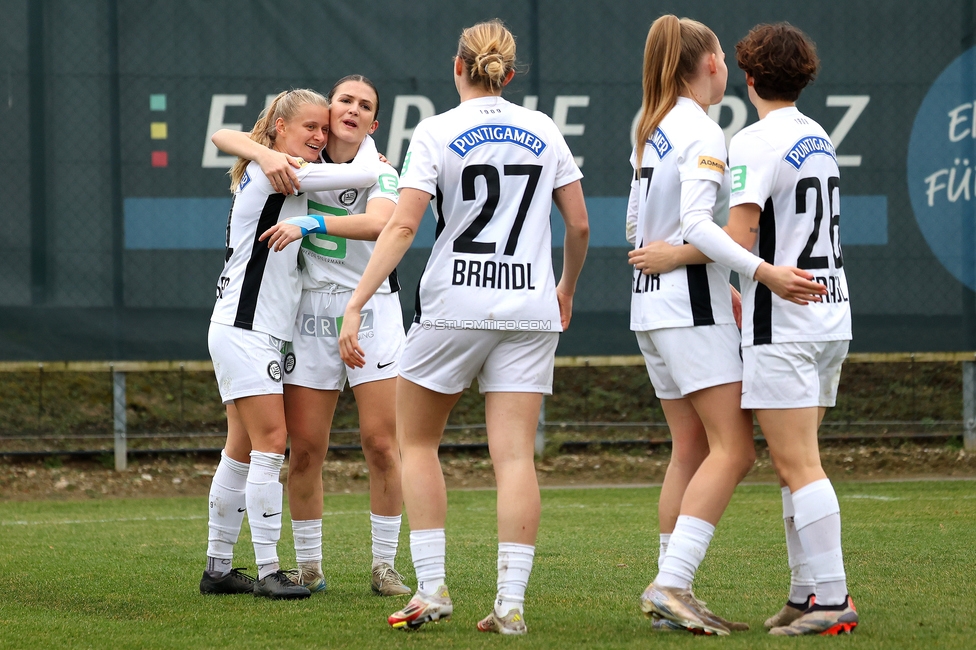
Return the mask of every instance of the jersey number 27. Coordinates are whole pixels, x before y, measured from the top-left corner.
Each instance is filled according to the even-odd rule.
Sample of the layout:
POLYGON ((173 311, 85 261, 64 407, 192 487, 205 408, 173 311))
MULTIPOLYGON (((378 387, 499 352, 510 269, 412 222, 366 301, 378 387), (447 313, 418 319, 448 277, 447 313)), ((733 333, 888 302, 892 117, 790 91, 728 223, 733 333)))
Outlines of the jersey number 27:
MULTIPOLYGON (((461 176, 462 195, 463 201, 473 201, 477 198, 476 194, 475 181, 478 177, 484 177, 487 189, 487 196, 480 212, 471 224, 453 241, 453 251, 457 253, 486 254, 494 254, 496 250, 496 242, 480 242, 474 240, 488 224, 494 215, 500 198, 500 177, 497 167, 485 164, 465 166, 461 176)), ((514 222, 505 245, 504 254, 510 256, 514 254, 525 218, 529 209, 543 169, 541 165, 505 165, 503 171, 505 176, 526 176, 527 180, 514 222)))

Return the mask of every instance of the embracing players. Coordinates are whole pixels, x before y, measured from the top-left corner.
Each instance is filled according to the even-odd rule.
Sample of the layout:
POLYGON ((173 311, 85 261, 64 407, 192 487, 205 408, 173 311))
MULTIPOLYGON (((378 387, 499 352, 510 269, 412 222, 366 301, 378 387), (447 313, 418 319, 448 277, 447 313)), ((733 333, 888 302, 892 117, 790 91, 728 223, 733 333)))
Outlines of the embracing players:
MULTIPOLYGON (((323 463, 327 453, 332 421, 339 394, 348 380, 357 401, 362 445, 369 471, 372 549, 371 589, 379 595, 405 595, 411 593, 394 567, 401 522, 402 497, 395 423, 395 379, 404 338, 396 272, 392 271, 363 310, 362 343, 377 360, 363 368, 347 369, 338 355, 338 328, 345 306, 373 251, 374 241, 387 222, 397 202, 398 175, 390 165, 377 162, 377 174, 367 183, 320 191, 293 181, 292 158, 258 144, 240 132, 219 130, 213 140, 222 150, 254 159, 279 190, 306 192, 310 216, 284 221, 271 226, 262 237, 275 254, 301 239, 302 295, 283 366, 284 404, 291 446, 288 473, 288 490, 298 568, 290 575, 313 591, 325 591, 326 582, 322 566, 323 463)), ((329 133, 322 159, 330 163, 348 163, 364 148, 374 149, 369 135, 378 128, 379 94, 372 82, 358 74, 337 80, 328 96, 330 107, 329 133)))

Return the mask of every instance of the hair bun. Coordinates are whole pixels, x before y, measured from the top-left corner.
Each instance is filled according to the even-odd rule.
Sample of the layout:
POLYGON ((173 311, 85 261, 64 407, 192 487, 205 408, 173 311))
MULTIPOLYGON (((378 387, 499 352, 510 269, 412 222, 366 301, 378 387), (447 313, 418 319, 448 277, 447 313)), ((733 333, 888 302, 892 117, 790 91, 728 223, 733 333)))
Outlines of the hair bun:
POLYGON ((479 74, 488 78, 497 84, 504 78, 505 72, 505 66, 503 58, 498 52, 490 52, 477 55, 475 62, 477 70, 479 74))
POLYGON ((459 40, 457 56, 462 59, 467 77, 472 83, 497 91, 503 86, 507 75, 515 70, 515 45, 514 38, 501 21, 495 19, 464 29, 459 40))

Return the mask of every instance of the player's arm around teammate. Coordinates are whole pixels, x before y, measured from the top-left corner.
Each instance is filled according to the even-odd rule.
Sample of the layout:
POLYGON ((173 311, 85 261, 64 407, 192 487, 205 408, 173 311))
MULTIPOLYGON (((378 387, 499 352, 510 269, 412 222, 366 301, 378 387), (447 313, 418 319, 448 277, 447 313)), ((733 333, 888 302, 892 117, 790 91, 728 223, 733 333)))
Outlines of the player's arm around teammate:
MULTIPOLYGON (((288 486, 298 566, 296 579, 314 590, 326 589, 322 566, 321 523, 323 504, 322 467, 327 453, 332 421, 339 393, 348 378, 357 402, 362 445, 369 470, 373 559, 371 587, 380 595, 409 594, 394 566, 402 509, 399 454, 395 426, 395 389, 398 358, 404 336, 394 276, 384 283, 384 291, 367 306, 370 349, 385 358, 374 367, 347 372, 339 357, 334 324, 367 261, 374 241, 389 219, 397 202, 397 175, 391 167, 381 163, 379 177, 365 187, 310 194, 310 208, 321 222, 301 250, 304 264, 302 304, 295 326, 290 364, 286 364, 284 399, 291 447, 288 486)), ((351 75, 336 82, 330 92, 330 136, 323 155, 326 161, 342 163, 351 160, 378 126, 379 94, 373 83, 361 75, 351 75)), ((257 150, 241 132, 219 131, 214 143, 232 154, 253 155, 273 184, 292 161, 279 152, 257 150)), ((307 228, 286 221, 275 224, 261 236, 276 252, 307 234, 307 228)))
POLYGON ((723 97, 728 73, 721 46, 712 31, 700 22, 668 15, 656 20, 649 31, 644 55, 642 112, 638 123, 630 210, 636 212, 635 246, 651 241, 706 240, 713 259, 721 259, 725 265, 699 265, 651 276, 634 269, 631 320, 653 384, 671 430, 673 451, 662 489, 659 508, 661 543, 658 574, 640 598, 643 611, 658 618, 654 628, 671 626, 707 634, 728 634, 731 629, 748 629, 747 625, 729 622, 711 613, 690 593, 694 576, 735 488, 754 462, 751 414, 740 409, 741 371, 738 334, 728 287, 728 266, 751 276, 762 261, 737 247, 712 220, 728 197, 725 143, 721 130, 707 116, 705 109, 723 97))
POLYGON ((852 631, 859 618, 848 593, 841 544, 839 502, 820 464, 817 432, 827 407, 834 406, 841 370, 851 336, 850 305, 839 236, 840 178, 833 145, 820 125, 798 111, 795 104, 803 88, 815 78, 819 65, 815 46, 804 33, 787 23, 757 26, 736 45, 737 64, 745 73, 749 97, 761 119, 732 138, 729 161, 734 175, 728 232, 743 246, 757 251, 769 263, 786 263, 810 270, 824 286, 822 301, 802 307, 781 301, 753 283, 742 284, 745 315, 743 335, 744 371, 742 405, 754 409, 780 480, 792 586, 786 607, 765 622, 776 635, 833 634, 852 631))
MULTIPOLYGON (((215 473, 210 512, 210 541, 208 565, 200 586, 203 593, 247 593, 274 598, 307 598, 308 590, 292 584, 279 569, 276 547, 281 527, 281 487, 279 475, 285 448, 286 430, 281 388, 283 346, 290 338, 302 282, 297 267, 297 248, 272 255, 258 243, 259 234, 278 219, 307 212, 304 198, 277 194, 249 160, 240 158, 231 171, 235 198, 228 223, 225 265, 217 285, 217 295, 208 340, 222 399, 235 407, 229 410, 229 437, 226 451, 215 473), (259 576, 252 589, 242 575, 230 569, 233 550, 245 511, 249 512, 259 576), (250 464, 230 457, 250 448, 250 464)), ((327 100, 314 91, 294 90, 279 94, 255 124, 251 137, 296 157, 317 158, 327 136, 329 117, 327 100)), ((321 189, 362 182, 376 172, 361 160, 350 166, 329 165, 303 166, 296 176, 321 189)))
POLYGON ((534 467, 534 433, 543 392, 550 391, 557 332, 571 319, 572 300, 588 242, 588 225, 578 171, 567 146, 549 118, 513 105, 501 98, 502 89, 514 76, 515 40, 499 21, 491 21, 464 30, 452 68, 461 106, 418 124, 405 162, 399 203, 346 310, 339 342, 344 362, 356 368, 368 363, 357 337, 362 306, 410 246, 428 204, 436 209, 439 234, 419 288, 417 316, 407 339, 397 390, 397 426, 403 460, 404 499, 411 525, 411 548, 419 589, 407 607, 388 618, 393 627, 410 628, 450 616, 454 609, 444 580, 446 491, 437 451, 448 416, 464 388, 477 376, 486 401, 489 449, 495 468, 498 488, 499 592, 492 613, 479 624, 480 631, 524 634, 523 601, 532 563, 541 505, 534 467), (563 274, 558 285, 552 280, 548 219, 549 201, 555 201, 567 225, 563 274), (513 323, 510 331, 490 323, 513 323))

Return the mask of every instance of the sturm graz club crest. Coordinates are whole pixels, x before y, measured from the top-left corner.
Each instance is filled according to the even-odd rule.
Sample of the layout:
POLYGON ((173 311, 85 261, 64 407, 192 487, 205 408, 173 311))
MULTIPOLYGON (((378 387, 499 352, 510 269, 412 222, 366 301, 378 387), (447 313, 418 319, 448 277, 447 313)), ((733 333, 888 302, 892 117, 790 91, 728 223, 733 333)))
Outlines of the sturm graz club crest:
POLYGON ((268 368, 268 373, 271 379, 276 382, 280 382, 282 378, 282 372, 281 367, 278 361, 274 360, 269 363, 268 368))
POLYGON ((296 365, 296 358, 294 352, 288 352, 284 358, 284 372, 288 374, 292 373, 296 365))
POLYGON ((339 200, 342 205, 346 206, 350 206, 354 204, 358 196, 358 189, 349 189, 342 192, 339 196, 339 200))

